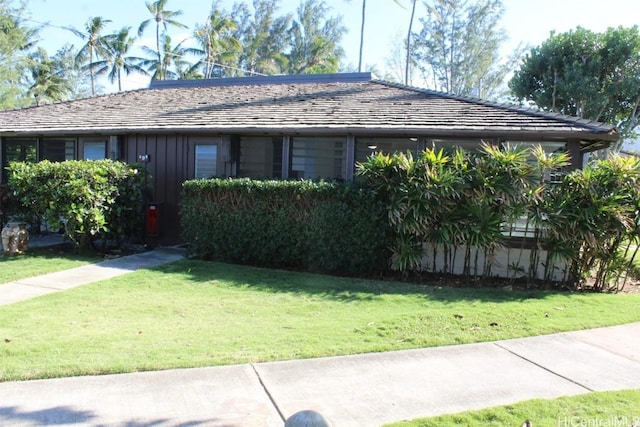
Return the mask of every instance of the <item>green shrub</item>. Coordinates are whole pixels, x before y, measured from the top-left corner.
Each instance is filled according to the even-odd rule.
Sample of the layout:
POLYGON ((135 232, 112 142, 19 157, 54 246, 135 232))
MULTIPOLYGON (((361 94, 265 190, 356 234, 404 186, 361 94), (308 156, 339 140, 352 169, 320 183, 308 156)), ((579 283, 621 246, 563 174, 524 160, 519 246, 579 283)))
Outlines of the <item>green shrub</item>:
POLYGON ((500 147, 483 144, 478 151, 473 153, 458 149, 450 151, 427 149, 415 157, 410 153, 389 155, 378 153, 359 166, 358 173, 384 203, 392 236, 393 266, 400 271, 427 270, 436 273, 456 274, 461 270, 455 268, 456 254, 464 254, 462 275, 486 278, 492 276, 492 253, 506 244, 516 220, 526 219, 525 230, 515 232, 521 246, 510 248, 516 259, 509 267, 513 275, 525 273, 529 280, 539 279, 579 289, 602 291, 617 291, 621 289, 634 269, 634 261, 640 245, 640 159, 614 156, 566 174, 560 182, 548 182, 547 178, 567 164, 568 158, 565 153, 546 154, 541 147, 526 149, 508 146, 500 147), (529 260, 522 263, 525 242, 530 244, 529 260))
POLYGON ((140 230, 142 219, 142 193, 144 186, 146 172, 138 167, 110 160, 98 161, 68 161, 56 163, 47 161, 36 163, 11 163, 8 169, 9 173, 8 183, 12 193, 12 198, 25 209, 52 225, 63 225, 67 237, 81 249, 88 249, 97 238, 116 239, 130 235, 135 229, 140 230))
POLYGON ((385 269, 389 259, 387 237, 387 228, 384 207, 374 200, 372 193, 361 188, 338 183, 303 181, 258 181, 246 179, 210 179, 184 182, 180 211, 184 239, 193 246, 194 251, 200 255, 237 263, 269 267, 291 268, 345 274, 368 274, 385 269))

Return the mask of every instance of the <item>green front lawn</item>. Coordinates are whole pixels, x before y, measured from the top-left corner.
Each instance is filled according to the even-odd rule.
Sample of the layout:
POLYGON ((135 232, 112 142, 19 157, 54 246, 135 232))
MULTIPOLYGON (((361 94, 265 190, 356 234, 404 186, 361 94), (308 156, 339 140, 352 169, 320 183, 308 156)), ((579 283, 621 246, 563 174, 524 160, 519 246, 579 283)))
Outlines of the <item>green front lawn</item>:
POLYGON ((640 390, 627 390, 615 392, 600 392, 549 400, 545 399, 536 399, 509 405, 461 413, 390 424, 386 427, 474 427, 478 426, 489 427, 519 427, 528 419, 534 427, 556 426, 560 427, 597 426, 612 426, 628 427, 640 425, 640 390))
POLYGON ((56 246, 51 247, 33 248, 22 254, 9 254, 0 250, 0 285, 4 283, 48 273, 77 267, 99 261, 98 257, 86 255, 78 255, 72 254, 56 246))
POLYGON ((640 295, 586 294, 443 288, 393 282, 374 281, 262 269, 194 260, 185 260, 150 270, 143 270, 114 279, 11 305, 0 307, 0 380, 28 379, 295 359, 467 343, 512 338, 640 321, 640 295))

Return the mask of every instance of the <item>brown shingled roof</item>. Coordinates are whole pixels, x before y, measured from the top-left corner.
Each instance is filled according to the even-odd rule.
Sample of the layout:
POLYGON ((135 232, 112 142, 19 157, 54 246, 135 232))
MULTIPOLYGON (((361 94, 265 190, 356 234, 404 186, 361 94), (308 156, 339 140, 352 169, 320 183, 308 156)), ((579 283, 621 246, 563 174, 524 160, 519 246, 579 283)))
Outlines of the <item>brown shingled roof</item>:
POLYGON ((369 73, 298 78, 285 76, 207 81, 187 81, 159 82, 150 88, 17 110, 0 112, 0 134, 28 133, 33 134, 55 134, 157 132, 223 132, 228 133, 251 132, 317 133, 396 134, 439 136, 474 136, 516 138, 521 137, 578 138, 584 141, 609 141, 618 139, 615 127, 596 122, 502 105, 374 80, 369 73))

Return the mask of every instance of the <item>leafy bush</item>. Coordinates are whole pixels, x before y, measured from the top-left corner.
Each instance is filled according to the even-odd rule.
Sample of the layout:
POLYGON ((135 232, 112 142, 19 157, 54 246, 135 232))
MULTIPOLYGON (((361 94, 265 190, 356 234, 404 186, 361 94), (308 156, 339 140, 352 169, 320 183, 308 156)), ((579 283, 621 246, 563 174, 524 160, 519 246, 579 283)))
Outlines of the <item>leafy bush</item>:
POLYGON ((492 255, 496 249, 506 245, 515 221, 526 219, 525 231, 518 231, 521 248, 513 247, 511 253, 519 254, 511 269, 515 274, 525 272, 528 280, 543 279, 577 288, 603 291, 620 290, 631 272, 640 241, 640 159, 614 156, 565 175, 560 182, 548 182, 549 175, 568 163, 566 154, 547 155, 540 147, 529 149, 483 145, 478 152, 472 153, 459 149, 449 151, 428 149, 415 158, 411 153, 388 155, 378 153, 359 166, 358 173, 386 204, 388 221, 392 231, 392 246, 394 267, 401 271, 424 270, 440 273, 456 274, 456 254, 463 254, 462 274, 475 278, 491 276, 492 255), (530 243, 528 271, 523 271, 521 260, 526 242, 530 243), (542 250, 546 251, 546 258, 540 259, 542 250))
POLYGON ((10 163, 8 185, 12 192, 12 198, 28 210, 54 226, 63 225, 66 236, 81 249, 88 249, 99 236, 109 239, 119 239, 141 229, 142 195, 146 172, 138 167, 110 160, 98 161, 68 161, 56 163, 47 161, 36 163, 10 163))
POLYGON ((213 179, 185 181, 181 201, 181 217, 184 239, 193 246, 193 250, 200 255, 232 262, 269 267, 278 267, 347 274, 367 274, 385 269, 389 256, 387 249, 387 229, 383 206, 374 200, 372 193, 363 189, 339 183, 303 181, 258 181, 246 179, 213 179))
POLYGON ((576 286, 587 286, 598 291, 616 291, 624 287, 628 277, 634 269, 633 265, 640 243, 640 159, 633 157, 612 156, 566 175, 560 184, 549 189, 540 204, 546 216, 546 239, 551 257, 568 259, 570 278, 576 286))

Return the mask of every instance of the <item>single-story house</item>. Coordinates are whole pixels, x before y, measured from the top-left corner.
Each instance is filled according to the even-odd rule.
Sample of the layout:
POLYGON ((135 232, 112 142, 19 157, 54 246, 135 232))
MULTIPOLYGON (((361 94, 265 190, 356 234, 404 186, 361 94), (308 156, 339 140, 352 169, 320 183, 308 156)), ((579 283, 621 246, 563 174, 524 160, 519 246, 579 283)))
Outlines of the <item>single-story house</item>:
POLYGON ((353 179, 356 164, 374 151, 396 151, 417 150, 429 146, 459 146, 473 149, 483 141, 498 143, 542 144, 548 151, 565 150, 572 156, 572 167, 581 167, 584 153, 603 148, 618 138, 615 128, 602 123, 468 98, 378 80, 369 73, 256 77, 204 80, 153 81, 149 88, 27 108, 0 112, 0 161, 2 180, 6 180, 5 166, 11 161, 25 161, 111 158, 131 162, 145 162, 152 179, 152 202, 159 206, 159 242, 174 242, 180 240, 178 205, 182 182, 186 180, 216 176, 227 177, 353 179))

